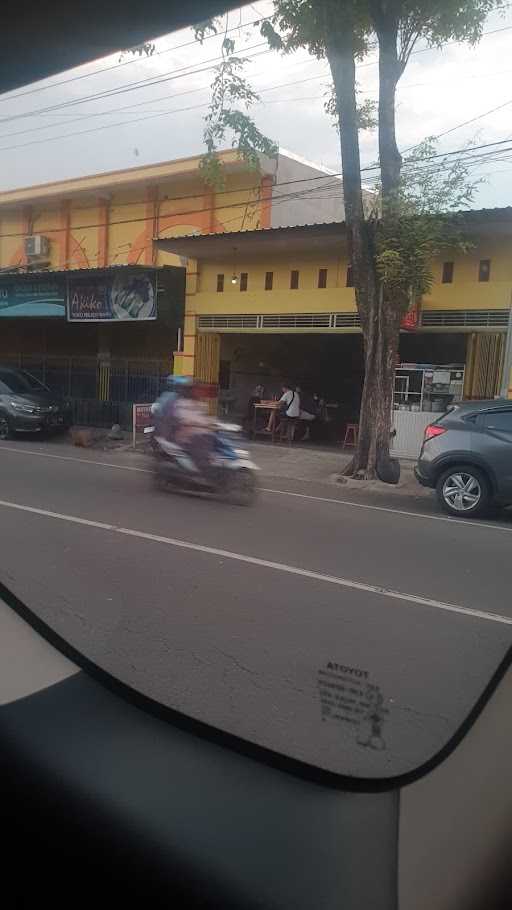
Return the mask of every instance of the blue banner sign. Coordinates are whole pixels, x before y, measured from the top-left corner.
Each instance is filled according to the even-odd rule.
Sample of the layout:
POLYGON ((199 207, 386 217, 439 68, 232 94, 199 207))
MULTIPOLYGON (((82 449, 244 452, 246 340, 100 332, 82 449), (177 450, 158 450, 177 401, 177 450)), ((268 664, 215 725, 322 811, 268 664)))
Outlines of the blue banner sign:
POLYGON ((66 313, 65 299, 66 295, 65 281, 45 277, 43 278, 18 278, 0 279, 0 317, 65 317, 66 313))
POLYGON ((131 271, 127 269, 115 274, 109 273, 97 275, 68 276, 68 302, 67 317, 69 321, 86 322, 125 321, 143 321, 156 319, 157 314, 155 276, 152 272, 131 271))

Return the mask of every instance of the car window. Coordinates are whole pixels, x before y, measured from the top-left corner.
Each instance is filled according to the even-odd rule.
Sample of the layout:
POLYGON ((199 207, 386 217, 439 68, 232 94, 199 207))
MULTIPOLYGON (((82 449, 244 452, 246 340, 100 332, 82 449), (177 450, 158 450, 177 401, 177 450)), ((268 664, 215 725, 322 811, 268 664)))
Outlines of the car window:
POLYGON ((38 380, 30 374, 24 371, 0 371, 0 382, 5 386, 6 390, 15 393, 22 393, 32 391, 45 391, 46 387, 38 380))
POLYGON ((498 430, 512 433, 512 409, 508 410, 487 412, 476 416, 476 423, 478 426, 492 430, 498 430))

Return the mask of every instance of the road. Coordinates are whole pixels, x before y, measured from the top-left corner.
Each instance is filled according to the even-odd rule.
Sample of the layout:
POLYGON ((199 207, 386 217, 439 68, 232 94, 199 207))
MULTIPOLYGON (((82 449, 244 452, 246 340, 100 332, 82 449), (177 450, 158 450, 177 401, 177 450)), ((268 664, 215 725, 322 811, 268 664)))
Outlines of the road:
POLYGON ((1 580, 79 650, 124 681, 172 707, 266 745, 313 761, 308 741, 319 717, 318 706, 306 688, 328 659, 373 670, 388 691, 399 691, 407 678, 408 697, 433 714, 434 693, 424 691, 433 653, 441 668, 439 685, 452 687, 455 712, 469 709, 483 679, 470 676, 463 692, 456 676, 477 660, 483 677, 490 675, 512 640, 512 603, 506 570, 512 547, 512 520, 505 514, 483 523, 443 518, 429 498, 422 504, 392 495, 375 499, 343 495, 343 487, 262 478, 262 491, 255 507, 246 510, 209 499, 156 492, 151 485, 150 463, 140 457, 21 440, 0 444, 1 580), (299 708, 302 715, 300 732, 293 721, 299 708))

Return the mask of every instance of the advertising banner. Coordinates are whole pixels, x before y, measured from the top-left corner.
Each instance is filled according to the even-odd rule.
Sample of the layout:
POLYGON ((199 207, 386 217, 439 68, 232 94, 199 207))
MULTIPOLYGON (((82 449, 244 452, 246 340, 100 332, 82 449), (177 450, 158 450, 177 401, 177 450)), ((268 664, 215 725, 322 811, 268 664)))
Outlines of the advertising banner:
POLYGON ((34 318, 49 317, 66 317, 66 289, 65 282, 61 279, 57 279, 49 277, 38 278, 0 278, 0 317, 30 317, 34 318))
POLYGON ((151 410, 152 404, 147 404, 135 403, 132 408, 132 442, 134 449, 136 444, 136 435, 147 427, 152 425, 153 417, 151 410))
POLYGON ((157 314, 156 291, 156 279, 154 273, 124 270, 114 274, 110 273, 95 275, 70 275, 68 279, 67 315, 68 321, 83 322, 128 321, 143 321, 156 319, 157 314))

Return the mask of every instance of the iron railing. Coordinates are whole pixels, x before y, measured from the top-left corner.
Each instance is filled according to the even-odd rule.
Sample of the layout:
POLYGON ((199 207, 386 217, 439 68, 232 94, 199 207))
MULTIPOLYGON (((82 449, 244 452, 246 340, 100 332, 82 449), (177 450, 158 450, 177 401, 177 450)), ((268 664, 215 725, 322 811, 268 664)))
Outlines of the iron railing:
POLYGON ((101 361, 95 356, 30 355, 18 353, 0 356, 1 363, 28 371, 56 393, 70 400, 73 407, 75 423, 84 425, 107 426, 117 423, 128 427, 131 423, 131 407, 134 402, 147 403, 154 401, 160 393, 171 368, 169 360, 115 358, 108 362, 101 361))

